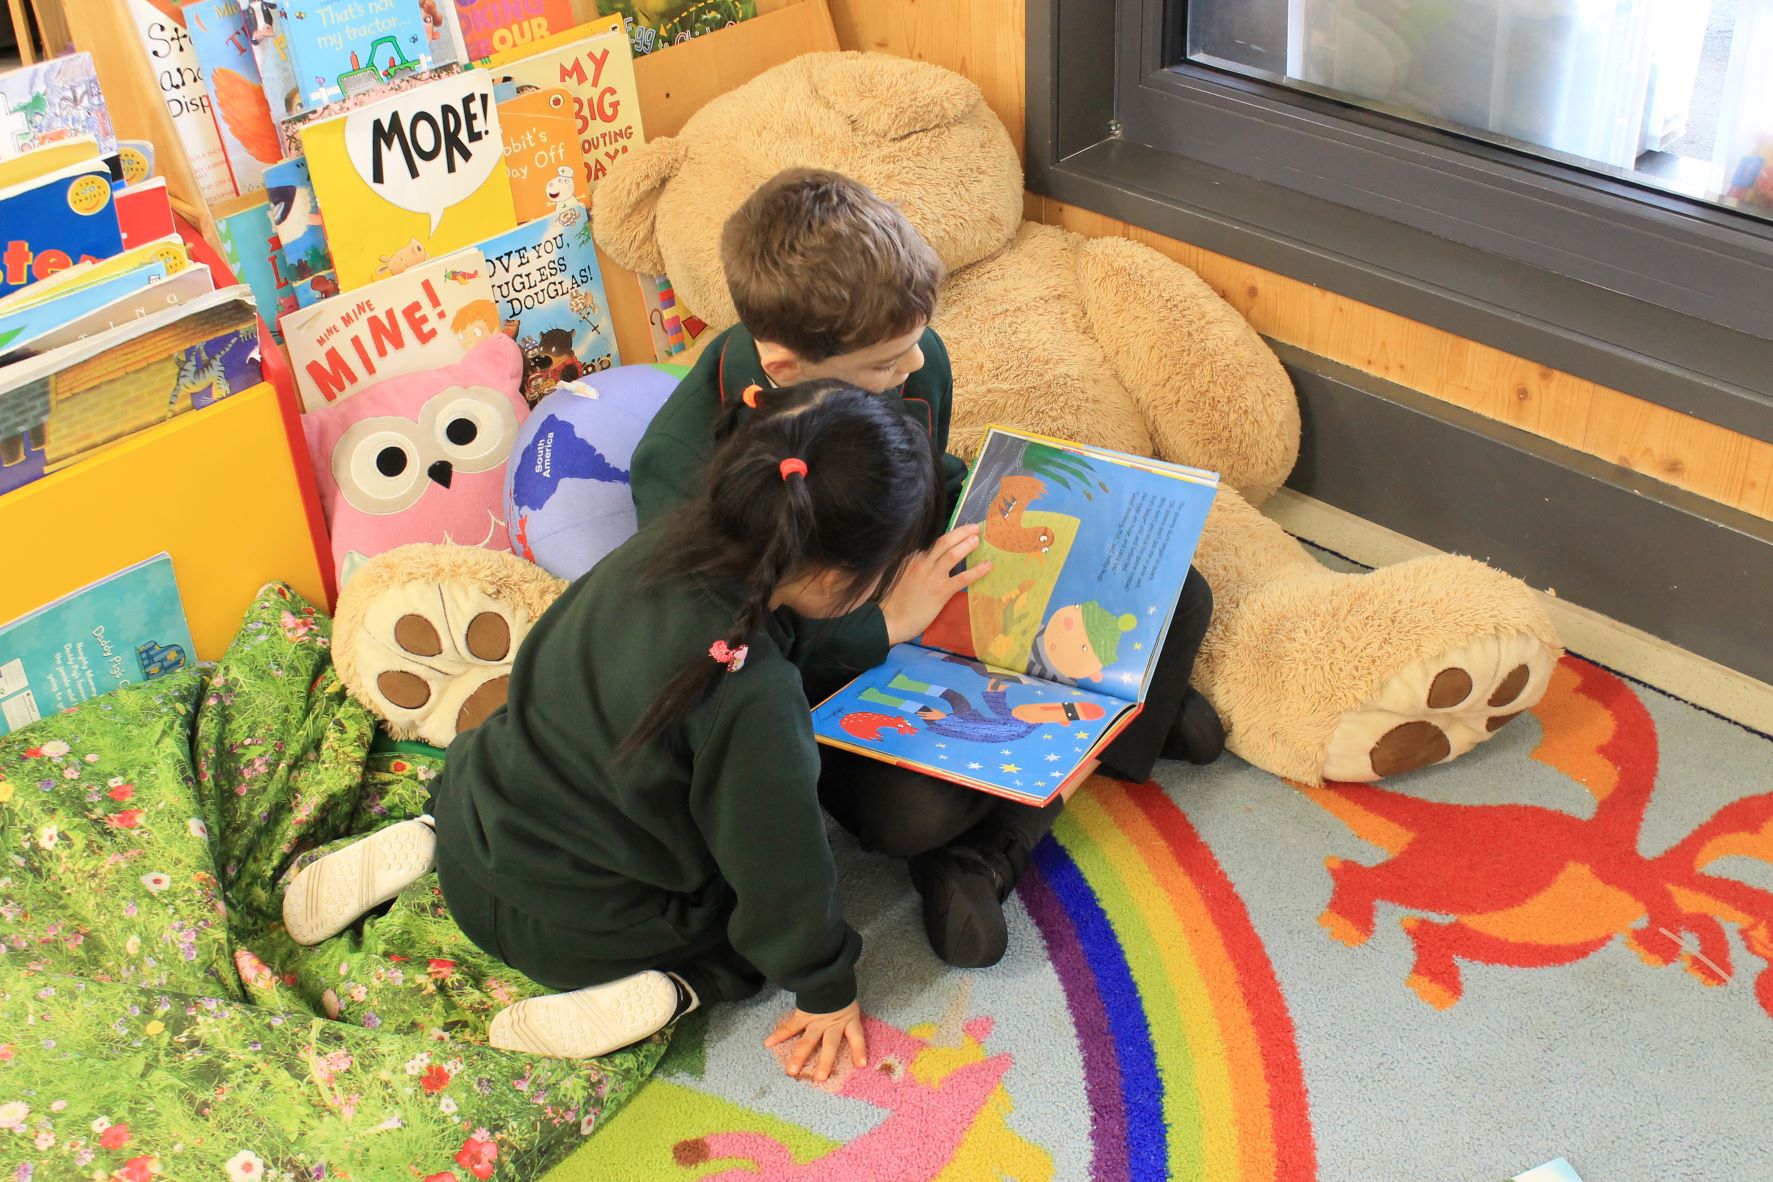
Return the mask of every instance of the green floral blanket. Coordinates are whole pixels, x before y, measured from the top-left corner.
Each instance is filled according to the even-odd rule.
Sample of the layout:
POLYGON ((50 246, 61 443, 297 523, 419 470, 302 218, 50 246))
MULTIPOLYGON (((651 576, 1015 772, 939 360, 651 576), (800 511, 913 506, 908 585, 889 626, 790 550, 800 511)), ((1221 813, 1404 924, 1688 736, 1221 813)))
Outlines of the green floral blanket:
POLYGON ((432 749, 377 743, 374 718, 344 693, 328 658, 330 621, 284 586, 262 590, 221 664, 129 687, 0 739, 0 1181, 64 1179, 416 1179, 432 1182, 537 1178, 625 1102, 661 1057, 664 1036, 597 1061, 539 1060, 485 1046, 489 1016, 511 1000, 543 991, 470 944, 449 920, 432 875, 411 887, 385 914, 314 949, 294 946, 279 925, 282 887, 294 870, 338 843, 420 812, 441 763, 432 749))

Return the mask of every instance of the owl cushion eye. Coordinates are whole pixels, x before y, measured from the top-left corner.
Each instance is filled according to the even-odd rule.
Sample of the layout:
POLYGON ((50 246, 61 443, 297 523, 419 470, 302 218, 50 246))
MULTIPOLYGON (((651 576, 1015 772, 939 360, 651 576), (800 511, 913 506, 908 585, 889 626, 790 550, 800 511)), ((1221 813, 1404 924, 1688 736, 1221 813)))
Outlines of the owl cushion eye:
POLYGON ((362 420, 349 427, 332 452, 332 472, 343 498, 361 513, 392 514, 409 507, 423 494, 426 477, 421 458, 424 453, 415 422, 392 415, 362 420))
POLYGON ((418 424, 431 456, 448 460, 456 472, 469 473, 484 471, 504 463, 508 458, 517 433, 518 419, 508 397, 487 387, 455 387, 443 391, 426 403, 418 424))

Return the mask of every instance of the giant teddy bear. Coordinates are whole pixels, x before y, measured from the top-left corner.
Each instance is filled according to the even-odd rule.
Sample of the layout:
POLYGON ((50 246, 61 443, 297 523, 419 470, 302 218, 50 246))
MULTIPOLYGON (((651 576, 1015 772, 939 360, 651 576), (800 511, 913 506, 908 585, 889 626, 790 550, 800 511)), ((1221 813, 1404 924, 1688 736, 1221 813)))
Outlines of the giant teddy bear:
MULTIPOLYGON (((630 150, 599 185, 594 197, 595 237, 610 257, 641 273, 670 273, 679 302, 718 330, 736 320, 718 258, 721 223, 756 185, 785 167, 822 166, 853 176, 899 206, 939 253, 949 270, 935 324, 953 359, 956 413, 951 449, 969 456, 993 421, 1213 469, 1225 479, 1195 560, 1214 590, 1216 609, 1194 679, 1225 720, 1230 749, 1260 767, 1301 782, 1373 780, 1460 756, 1540 699, 1559 654, 1559 641, 1535 595, 1521 582, 1468 558, 1435 555, 1360 575, 1328 571, 1255 507, 1281 485, 1298 456, 1299 416, 1295 395, 1279 362, 1251 328, 1191 271, 1127 239, 1091 239, 1022 220, 1021 168, 1008 136, 971 81, 933 65, 872 54, 819 53, 789 61, 709 103, 676 135, 630 150)), ((472 687, 439 684, 433 697, 442 714, 394 710, 373 691, 377 671, 396 667, 433 678, 428 661, 407 661, 394 626, 432 601, 394 564, 379 605, 341 605, 339 626, 373 617, 357 689, 402 732, 445 742, 472 687)), ((477 606, 437 625, 451 633, 511 593, 477 570, 462 572, 477 606)), ((551 589, 512 604, 512 647, 551 589)), ((473 655, 463 635, 463 673, 478 685, 499 672, 473 655)))

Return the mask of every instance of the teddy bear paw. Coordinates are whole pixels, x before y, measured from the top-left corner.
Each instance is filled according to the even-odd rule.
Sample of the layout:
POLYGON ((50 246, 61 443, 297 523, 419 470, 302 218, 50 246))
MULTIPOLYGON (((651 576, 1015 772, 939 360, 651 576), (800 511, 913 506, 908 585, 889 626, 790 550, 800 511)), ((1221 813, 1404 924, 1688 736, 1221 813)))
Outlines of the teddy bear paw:
POLYGON ((1417 661, 1390 677, 1368 701, 1342 715, 1331 737, 1321 774, 1326 781, 1363 782, 1385 778, 1455 758, 1483 741, 1540 700, 1546 689, 1559 652, 1530 634, 1518 633, 1480 638, 1438 656, 1417 661))
POLYGON ((341 597, 340 620, 349 622, 350 660, 340 662, 340 674, 350 691, 384 720, 394 737, 418 739, 444 747, 458 734, 479 725, 506 701, 513 658, 543 604, 558 592, 558 582, 538 568, 507 554, 489 556, 507 568, 498 579, 473 577, 466 572, 387 581, 346 604, 364 584, 355 578, 341 597))

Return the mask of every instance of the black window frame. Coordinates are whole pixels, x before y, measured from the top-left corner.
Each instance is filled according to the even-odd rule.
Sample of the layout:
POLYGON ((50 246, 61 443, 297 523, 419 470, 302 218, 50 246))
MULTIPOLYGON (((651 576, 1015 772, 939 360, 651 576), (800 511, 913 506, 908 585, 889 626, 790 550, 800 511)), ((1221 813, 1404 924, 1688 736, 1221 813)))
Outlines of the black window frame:
POLYGON ((1179 64, 1185 0, 1027 0, 1027 184, 1031 192, 1105 214, 1354 298, 1761 440, 1773 441, 1773 223, 1285 87, 1184 61, 1179 64))

